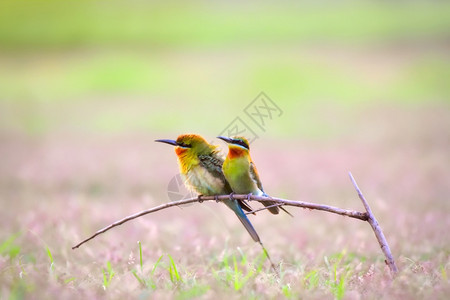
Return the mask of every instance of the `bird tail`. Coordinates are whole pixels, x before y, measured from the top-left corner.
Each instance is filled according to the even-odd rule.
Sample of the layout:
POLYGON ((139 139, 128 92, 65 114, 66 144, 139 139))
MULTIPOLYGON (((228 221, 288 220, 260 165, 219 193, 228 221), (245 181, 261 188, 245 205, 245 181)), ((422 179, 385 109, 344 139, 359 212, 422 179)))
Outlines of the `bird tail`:
POLYGON ((252 238, 255 242, 260 242, 260 239, 256 231, 244 212, 236 200, 232 199, 234 200, 230 200, 224 201, 227 206, 234 211, 237 216, 252 238))

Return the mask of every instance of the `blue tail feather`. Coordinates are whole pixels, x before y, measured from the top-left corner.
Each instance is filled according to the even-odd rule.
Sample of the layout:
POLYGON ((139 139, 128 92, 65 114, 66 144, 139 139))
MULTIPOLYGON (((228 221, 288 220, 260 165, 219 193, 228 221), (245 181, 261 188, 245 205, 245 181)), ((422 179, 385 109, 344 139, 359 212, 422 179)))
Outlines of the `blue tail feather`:
POLYGON ((260 239, 256 231, 252 225, 244 212, 237 201, 237 200, 232 199, 234 200, 230 200, 224 201, 227 206, 234 211, 237 216, 252 238, 255 242, 260 242, 260 239))

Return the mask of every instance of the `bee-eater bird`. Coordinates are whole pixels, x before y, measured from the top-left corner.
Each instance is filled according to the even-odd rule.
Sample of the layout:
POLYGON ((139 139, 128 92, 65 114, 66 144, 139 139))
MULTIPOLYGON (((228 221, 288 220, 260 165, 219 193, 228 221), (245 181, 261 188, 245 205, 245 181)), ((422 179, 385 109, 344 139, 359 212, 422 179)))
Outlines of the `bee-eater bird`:
MULTIPOLYGON (((209 196, 229 194, 233 192, 222 171, 223 159, 219 156, 219 152, 216 146, 209 144, 204 138, 199 135, 191 134, 185 134, 178 136, 177 140, 161 139, 155 141, 169 144, 175 146, 175 152, 177 156, 181 174, 187 187, 196 191, 201 195, 209 196)), ((223 201, 237 216, 255 242, 259 242, 262 246, 259 236, 242 209, 249 211, 253 210, 243 201, 230 198, 223 201)))
MULTIPOLYGON (((234 193, 239 194, 252 194, 258 196, 269 196, 265 193, 255 165, 252 160, 249 151, 249 143, 247 139, 243 137, 233 137, 231 138, 222 136, 218 136, 218 138, 223 140, 228 143, 229 152, 224 162, 222 167, 224 175, 231 187, 234 193)), ((279 214, 279 206, 274 206, 275 202, 262 202, 265 207, 271 206, 268 210, 273 214, 279 214)), ((284 208, 280 207, 282 209, 287 213, 292 216, 289 212, 287 212, 284 208)))

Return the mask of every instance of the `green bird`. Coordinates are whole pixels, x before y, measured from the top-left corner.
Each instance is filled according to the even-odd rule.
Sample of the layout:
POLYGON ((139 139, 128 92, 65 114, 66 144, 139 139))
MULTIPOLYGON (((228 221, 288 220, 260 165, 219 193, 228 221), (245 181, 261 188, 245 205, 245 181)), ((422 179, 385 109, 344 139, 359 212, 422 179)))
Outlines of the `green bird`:
MULTIPOLYGON (((180 172, 184 180, 186 187, 194 190, 201 195, 209 196, 229 194, 233 192, 222 171, 223 160, 220 156, 216 146, 209 144, 204 138, 199 135, 193 134, 185 134, 178 136, 177 140, 164 139, 154 140, 160 142, 175 146, 175 152, 177 156, 180 172)), ((243 201, 234 199, 228 199, 223 201, 237 216, 254 241, 261 243, 259 236, 247 217, 243 210, 252 211, 251 207, 243 201)))
MULTIPOLYGON (((263 196, 268 197, 264 190, 255 165, 251 158, 249 151, 249 143, 247 139, 243 137, 236 137, 228 138, 230 137, 219 136, 218 138, 223 140, 228 143, 229 151, 222 168, 224 176, 230 185, 234 193, 239 194, 252 194, 258 196, 263 196)), ((268 210, 273 214, 279 214, 279 206, 274 206, 275 202, 265 202, 262 204, 267 207, 271 206, 268 210)), ((292 216, 288 211, 281 207, 280 208, 285 212, 292 216)))

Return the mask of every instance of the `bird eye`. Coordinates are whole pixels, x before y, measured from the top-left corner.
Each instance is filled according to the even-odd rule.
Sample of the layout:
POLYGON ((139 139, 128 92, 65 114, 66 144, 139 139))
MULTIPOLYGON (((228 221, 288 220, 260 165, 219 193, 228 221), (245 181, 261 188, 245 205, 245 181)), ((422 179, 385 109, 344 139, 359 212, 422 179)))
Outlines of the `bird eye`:
POLYGON ((185 148, 189 148, 192 147, 188 144, 182 142, 182 143, 177 144, 181 147, 185 148))

